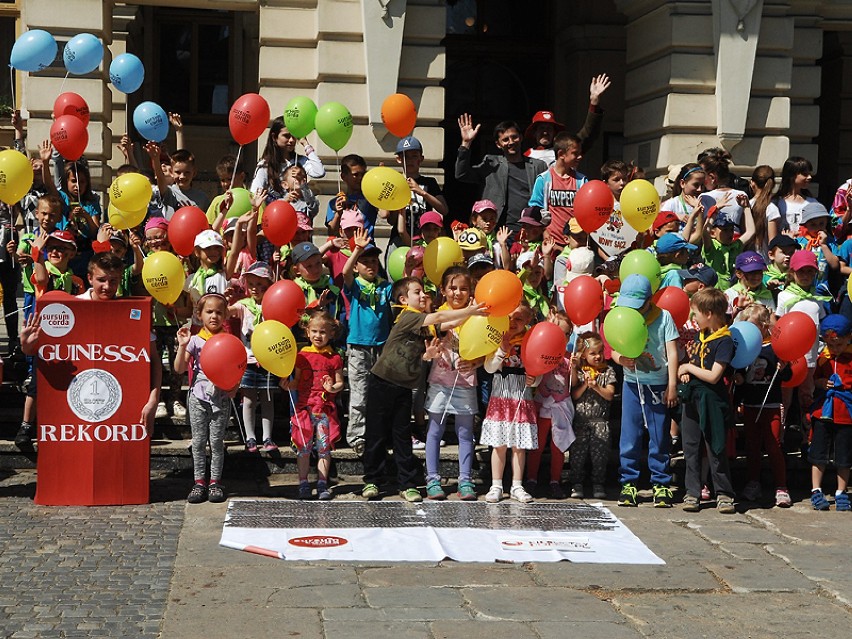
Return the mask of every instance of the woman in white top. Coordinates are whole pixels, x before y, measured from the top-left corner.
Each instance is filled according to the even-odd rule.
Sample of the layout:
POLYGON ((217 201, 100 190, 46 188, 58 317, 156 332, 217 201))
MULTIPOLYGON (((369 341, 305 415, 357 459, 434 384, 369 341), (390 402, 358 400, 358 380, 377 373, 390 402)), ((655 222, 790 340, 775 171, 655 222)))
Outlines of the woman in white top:
POLYGON ((302 142, 304 149, 304 155, 296 155, 295 148, 297 140, 289 131, 284 124, 283 117, 277 117, 272 122, 263 155, 256 168, 250 189, 253 194, 261 190, 268 190, 268 201, 281 199, 287 195, 288 191, 282 184, 286 170, 291 166, 297 163, 304 168, 309 180, 325 177, 325 169, 322 162, 314 149, 306 141, 302 142))
POLYGON ((734 177, 731 173, 729 168, 732 161, 731 155, 722 149, 715 149, 713 153, 709 153, 701 158, 700 162, 705 170, 705 181, 706 195, 714 198, 720 211, 740 228, 744 210, 738 203, 739 195, 748 196, 743 191, 732 188, 734 177))
POLYGON ((811 195, 808 189, 812 179, 813 169, 811 162, 805 158, 794 155, 786 160, 782 169, 780 187, 775 199, 775 203, 779 210, 783 227, 797 236, 803 209, 809 201, 817 201, 811 195))
POLYGON ((755 195, 750 201, 751 209, 755 224, 755 233, 754 238, 744 249, 757 252, 768 262, 768 256, 769 242, 780 233, 782 226, 781 215, 779 209, 772 201, 772 194, 775 184, 775 174, 773 168, 767 165, 760 165, 754 170, 750 182, 751 190, 755 195))

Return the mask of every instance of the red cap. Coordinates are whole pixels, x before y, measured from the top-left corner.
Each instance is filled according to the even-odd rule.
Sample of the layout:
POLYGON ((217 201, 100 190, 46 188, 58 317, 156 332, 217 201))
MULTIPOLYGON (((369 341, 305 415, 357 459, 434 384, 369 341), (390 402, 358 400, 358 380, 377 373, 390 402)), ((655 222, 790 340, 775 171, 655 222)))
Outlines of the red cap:
POLYGON ((817 257, 812 251, 804 250, 797 250, 792 254, 790 261, 790 269, 796 271, 803 268, 810 267, 817 269, 818 267, 817 257))
POLYGON ((656 231, 663 226, 667 224, 675 221, 679 222, 680 220, 676 213, 672 211, 661 211, 656 218, 653 224, 653 231, 657 232, 656 231))
POLYGON ((63 242, 68 243, 76 247, 76 241, 73 233, 69 231, 65 230, 57 230, 50 233, 47 240, 54 239, 63 242))
POLYGON ((527 128, 525 132, 525 137, 532 137, 533 130, 536 124, 541 123, 547 123, 552 124, 555 128, 555 132, 557 133, 561 131, 565 128, 563 124, 556 121, 554 114, 550 111, 546 111, 539 111, 533 116, 531 124, 527 128))

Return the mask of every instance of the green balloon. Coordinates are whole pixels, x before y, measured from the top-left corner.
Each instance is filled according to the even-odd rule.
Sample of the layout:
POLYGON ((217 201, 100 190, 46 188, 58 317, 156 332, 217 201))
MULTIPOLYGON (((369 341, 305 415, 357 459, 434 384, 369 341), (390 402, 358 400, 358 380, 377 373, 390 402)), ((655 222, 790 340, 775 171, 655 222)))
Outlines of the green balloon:
POLYGON ((398 281, 404 277, 405 260, 409 250, 409 247, 397 247, 388 257, 387 264, 387 270, 390 277, 393 281, 398 281))
POLYGON ((251 196, 248 190, 244 188, 232 188, 233 202, 226 214, 226 218, 232 218, 239 217, 251 210, 251 196))
POLYGON ((651 284, 652 291, 656 292, 660 285, 661 281, 661 267, 658 261, 649 251, 643 250, 635 250, 626 254, 621 263, 619 271, 619 279, 623 282, 628 275, 633 274, 640 274, 646 277, 651 284))
POLYGON ((305 96, 299 96, 290 100, 286 106, 283 115, 285 124, 290 133, 297 138, 304 138, 315 129, 315 120, 318 110, 316 104, 309 98, 305 96))
POLYGON ((604 336, 612 349, 629 358, 636 358, 644 352, 648 336, 648 330, 643 316, 635 309, 624 307, 613 307, 607 314, 604 320, 603 328, 604 336))
POLYGON ((335 151, 339 151, 348 143, 353 131, 352 117, 348 109, 342 104, 338 102, 328 102, 320 107, 316 113, 315 122, 316 131, 324 143, 335 151))

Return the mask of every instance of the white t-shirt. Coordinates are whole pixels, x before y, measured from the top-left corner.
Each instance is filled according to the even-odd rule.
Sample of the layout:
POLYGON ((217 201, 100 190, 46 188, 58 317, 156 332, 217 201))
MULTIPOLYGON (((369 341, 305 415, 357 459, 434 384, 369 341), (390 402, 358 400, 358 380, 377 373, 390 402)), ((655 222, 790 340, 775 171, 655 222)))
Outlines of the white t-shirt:
POLYGON ((795 234, 798 234, 803 209, 807 203, 817 201, 815 198, 809 197, 800 202, 795 202, 780 198, 775 200, 784 229, 788 229, 795 234))
POLYGON ((746 195, 743 191, 732 189, 715 189, 701 195, 703 196, 711 196, 716 200, 717 204, 727 199, 727 203, 724 207, 720 207, 720 211, 730 220, 734 222, 741 231, 745 231, 741 223, 743 215, 743 208, 737 202, 737 198, 742 195, 746 195))

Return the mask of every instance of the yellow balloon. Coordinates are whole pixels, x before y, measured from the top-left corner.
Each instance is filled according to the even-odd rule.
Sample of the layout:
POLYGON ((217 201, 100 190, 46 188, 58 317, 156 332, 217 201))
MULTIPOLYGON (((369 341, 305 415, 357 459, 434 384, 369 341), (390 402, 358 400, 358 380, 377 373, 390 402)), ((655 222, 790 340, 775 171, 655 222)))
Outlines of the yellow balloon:
POLYGON ((181 294, 185 281, 185 273, 180 259, 173 254, 165 251, 161 251, 150 254, 145 260, 142 271, 143 282, 147 291, 158 301, 163 304, 173 304, 181 294))
POLYGON ((147 206, 139 211, 126 212, 117 208, 111 201, 108 206, 108 220, 110 225, 114 228, 122 230, 135 228, 141 224, 144 220, 148 210, 147 206))
POLYGON ((0 151, 0 201, 10 205, 16 204, 32 188, 33 178, 33 168, 25 155, 13 149, 0 151))
POLYGON ((377 167, 368 171, 362 179, 361 187, 363 195, 368 201, 379 209, 392 210, 398 210, 407 206, 411 200, 411 190, 404 176, 399 172, 389 167, 377 167))
POLYGON ((504 333, 509 329, 509 318, 505 316, 472 316, 463 323, 459 330, 459 355, 466 360, 472 360, 492 354, 499 348, 504 333))
POLYGON ((138 211, 147 207, 152 196, 152 186, 148 178, 139 173, 128 173, 114 179, 109 190, 110 201, 117 209, 125 211, 138 211))
POLYGON ((275 375, 282 378, 288 377, 293 371, 297 354, 296 341, 289 327, 282 323, 274 320, 265 320, 256 326, 251 338, 251 347, 254 355, 261 366, 275 375))
POLYGON ((660 204, 660 197, 652 183, 642 179, 637 179, 629 182, 623 189, 620 200, 620 206, 623 217, 631 227, 641 233, 646 231, 651 227, 659 212, 660 204))
POLYGON ((433 282, 440 285, 443 274, 451 266, 464 264, 464 257, 461 248, 457 242, 451 238, 445 237, 438 237, 427 245, 424 251, 423 266, 427 277, 433 282))

